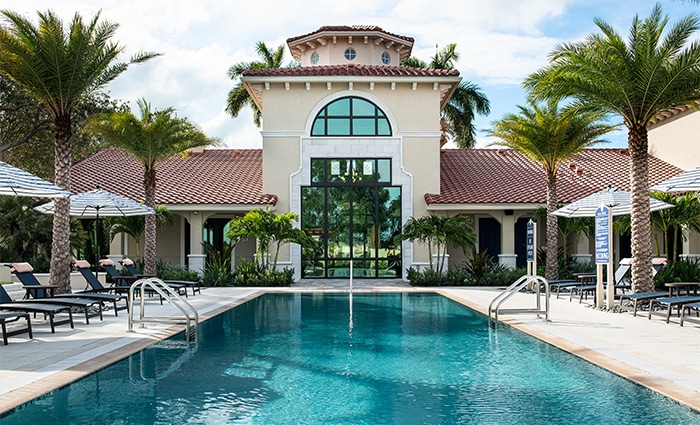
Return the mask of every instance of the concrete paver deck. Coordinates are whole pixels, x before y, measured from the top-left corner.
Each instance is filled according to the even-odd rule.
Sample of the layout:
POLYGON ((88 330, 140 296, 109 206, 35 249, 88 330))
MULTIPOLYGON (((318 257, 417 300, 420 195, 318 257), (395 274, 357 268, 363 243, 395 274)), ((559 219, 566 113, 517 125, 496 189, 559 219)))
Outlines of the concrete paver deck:
MULTIPOLYGON (((680 327, 676 316, 667 325, 661 312, 648 320, 645 313, 634 318, 631 313, 616 313, 600 311, 590 306, 551 296, 549 321, 538 318, 533 314, 500 315, 503 322, 690 406, 700 411, 700 320, 693 318, 680 327)), ((38 319, 34 322, 35 338, 30 341, 25 334, 11 337, 9 346, 0 346, 0 412, 4 412, 123 358, 181 330, 182 326, 150 324, 143 328, 135 327, 133 332, 127 332, 127 311, 120 311, 118 318, 109 310, 102 322, 96 320, 87 325, 77 319, 75 330, 65 325, 56 328, 56 334, 51 334, 47 324, 38 319)), ((348 281, 307 280, 287 288, 205 288, 200 295, 188 297, 203 320, 265 292, 348 291, 348 281)), ((489 303, 498 292, 498 288, 414 288, 399 280, 354 281, 353 290, 360 292, 435 291, 467 305, 485 314, 489 303)), ((535 294, 519 293, 506 303, 505 308, 535 307, 535 294)), ((158 315, 172 315, 173 306, 162 305, 154 298, 148 302, 148 310, 158 315)))

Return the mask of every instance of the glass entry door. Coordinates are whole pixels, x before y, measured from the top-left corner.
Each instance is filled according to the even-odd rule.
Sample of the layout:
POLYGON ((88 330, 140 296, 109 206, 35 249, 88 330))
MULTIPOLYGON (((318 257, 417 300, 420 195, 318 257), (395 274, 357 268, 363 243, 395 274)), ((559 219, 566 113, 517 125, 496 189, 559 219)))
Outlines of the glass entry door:
POLYGON ((348 278, 350 273, 350 260, 353 260, 353 277, 380 278, 401 277, 401 253, 400 244, 396 239, 401 229, 401 204, 400 187, 389 186, 390 182, 380 182, 378 178, 363 178, 351 177, 362 166, 360 174, 377 166, 376 160, 345 160, 340 168, 335 164, 328 164, 328 160, 318 160, 324 162, 330 172, 343 172, 348 178, 335 182, 332 174, 324 175, 312 186, 302 188, 302 228, 318 240, 319 248, 313 258, 303 258, 303 277, 348 278), (371 166, 364 165, 364 161, 373 161, 371 166))

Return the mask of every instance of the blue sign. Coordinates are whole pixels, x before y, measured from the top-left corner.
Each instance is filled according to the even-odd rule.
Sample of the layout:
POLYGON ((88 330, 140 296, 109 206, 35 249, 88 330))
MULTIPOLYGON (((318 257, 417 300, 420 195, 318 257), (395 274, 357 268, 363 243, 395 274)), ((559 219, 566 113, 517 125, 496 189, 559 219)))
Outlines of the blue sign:
POLYGON ((609 223, 610 209, 605 206, 601 206, 596 210, 595 215, 595 264, 608 264, 610 261, 610 234, 609 223))
POLYGON ((527 223, 526 244, 526 261, 534 261, 535 259, 534 233, 534 224, 531 220, 527 223))

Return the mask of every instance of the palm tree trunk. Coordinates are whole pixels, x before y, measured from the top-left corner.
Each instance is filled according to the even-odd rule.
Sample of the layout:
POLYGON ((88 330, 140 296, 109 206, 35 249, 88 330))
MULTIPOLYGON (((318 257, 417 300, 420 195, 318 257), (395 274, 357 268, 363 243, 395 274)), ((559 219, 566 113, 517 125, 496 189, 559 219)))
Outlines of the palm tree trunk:
MULTIPOLYGON (((56 199, 53 222, 49 285, 57 285, 57 293, 71 293, 70 276, 70 204, 68 199, 56 199)), ((70 191, 71 183, 70 175, 71 161, 71 141, 72 132, 70 115, 62 115, 54 119, 55 150, 54 155, 54 176, 55 184, 70 191)))
POLYGON ((646 126, 635 125, 629 127, 628 141, 630 154, 631 182, 631 208, 632 268, 632 285, 634 293, 653 291, 654 287, 652 272, 652 246, 650 212, 650 199, 648 189, 648 143, 646 126))
MULTIPOLYGON (((156 276, 156 216, 150 214, 145 216, 145 225, 144 234, 145 238, 144 249, 144 274, 156 276)), ((146 169, 144 176, 145 205, 155 209, 156 175, 156 168, 146 169)))
POLYGON ((550 214, 557 209, 557 200, 556 177, 555 173, 548 172, 546 177, 547 183, 547 224, 546 233, 547 237, 546 248, 546 259, 545 278, 548 280, 558 279, 558 217, 550 214))

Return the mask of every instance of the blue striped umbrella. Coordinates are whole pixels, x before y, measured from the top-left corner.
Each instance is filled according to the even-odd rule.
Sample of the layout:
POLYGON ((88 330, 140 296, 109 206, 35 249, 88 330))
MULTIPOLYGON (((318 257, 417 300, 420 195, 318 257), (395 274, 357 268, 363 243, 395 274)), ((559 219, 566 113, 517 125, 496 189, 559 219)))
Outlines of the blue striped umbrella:
POLYGON ((700 191, 700 167, 693 170, 688 171, 678 176, 672 178, 653 186, 650 190, 665 192, 689 192, 700 191))
POLYGON ((28 172, 13 166, 4 162, 0 162, 0 195, 52 198, 65 198, 71 195, 71 192, 61 188, 28 172))

